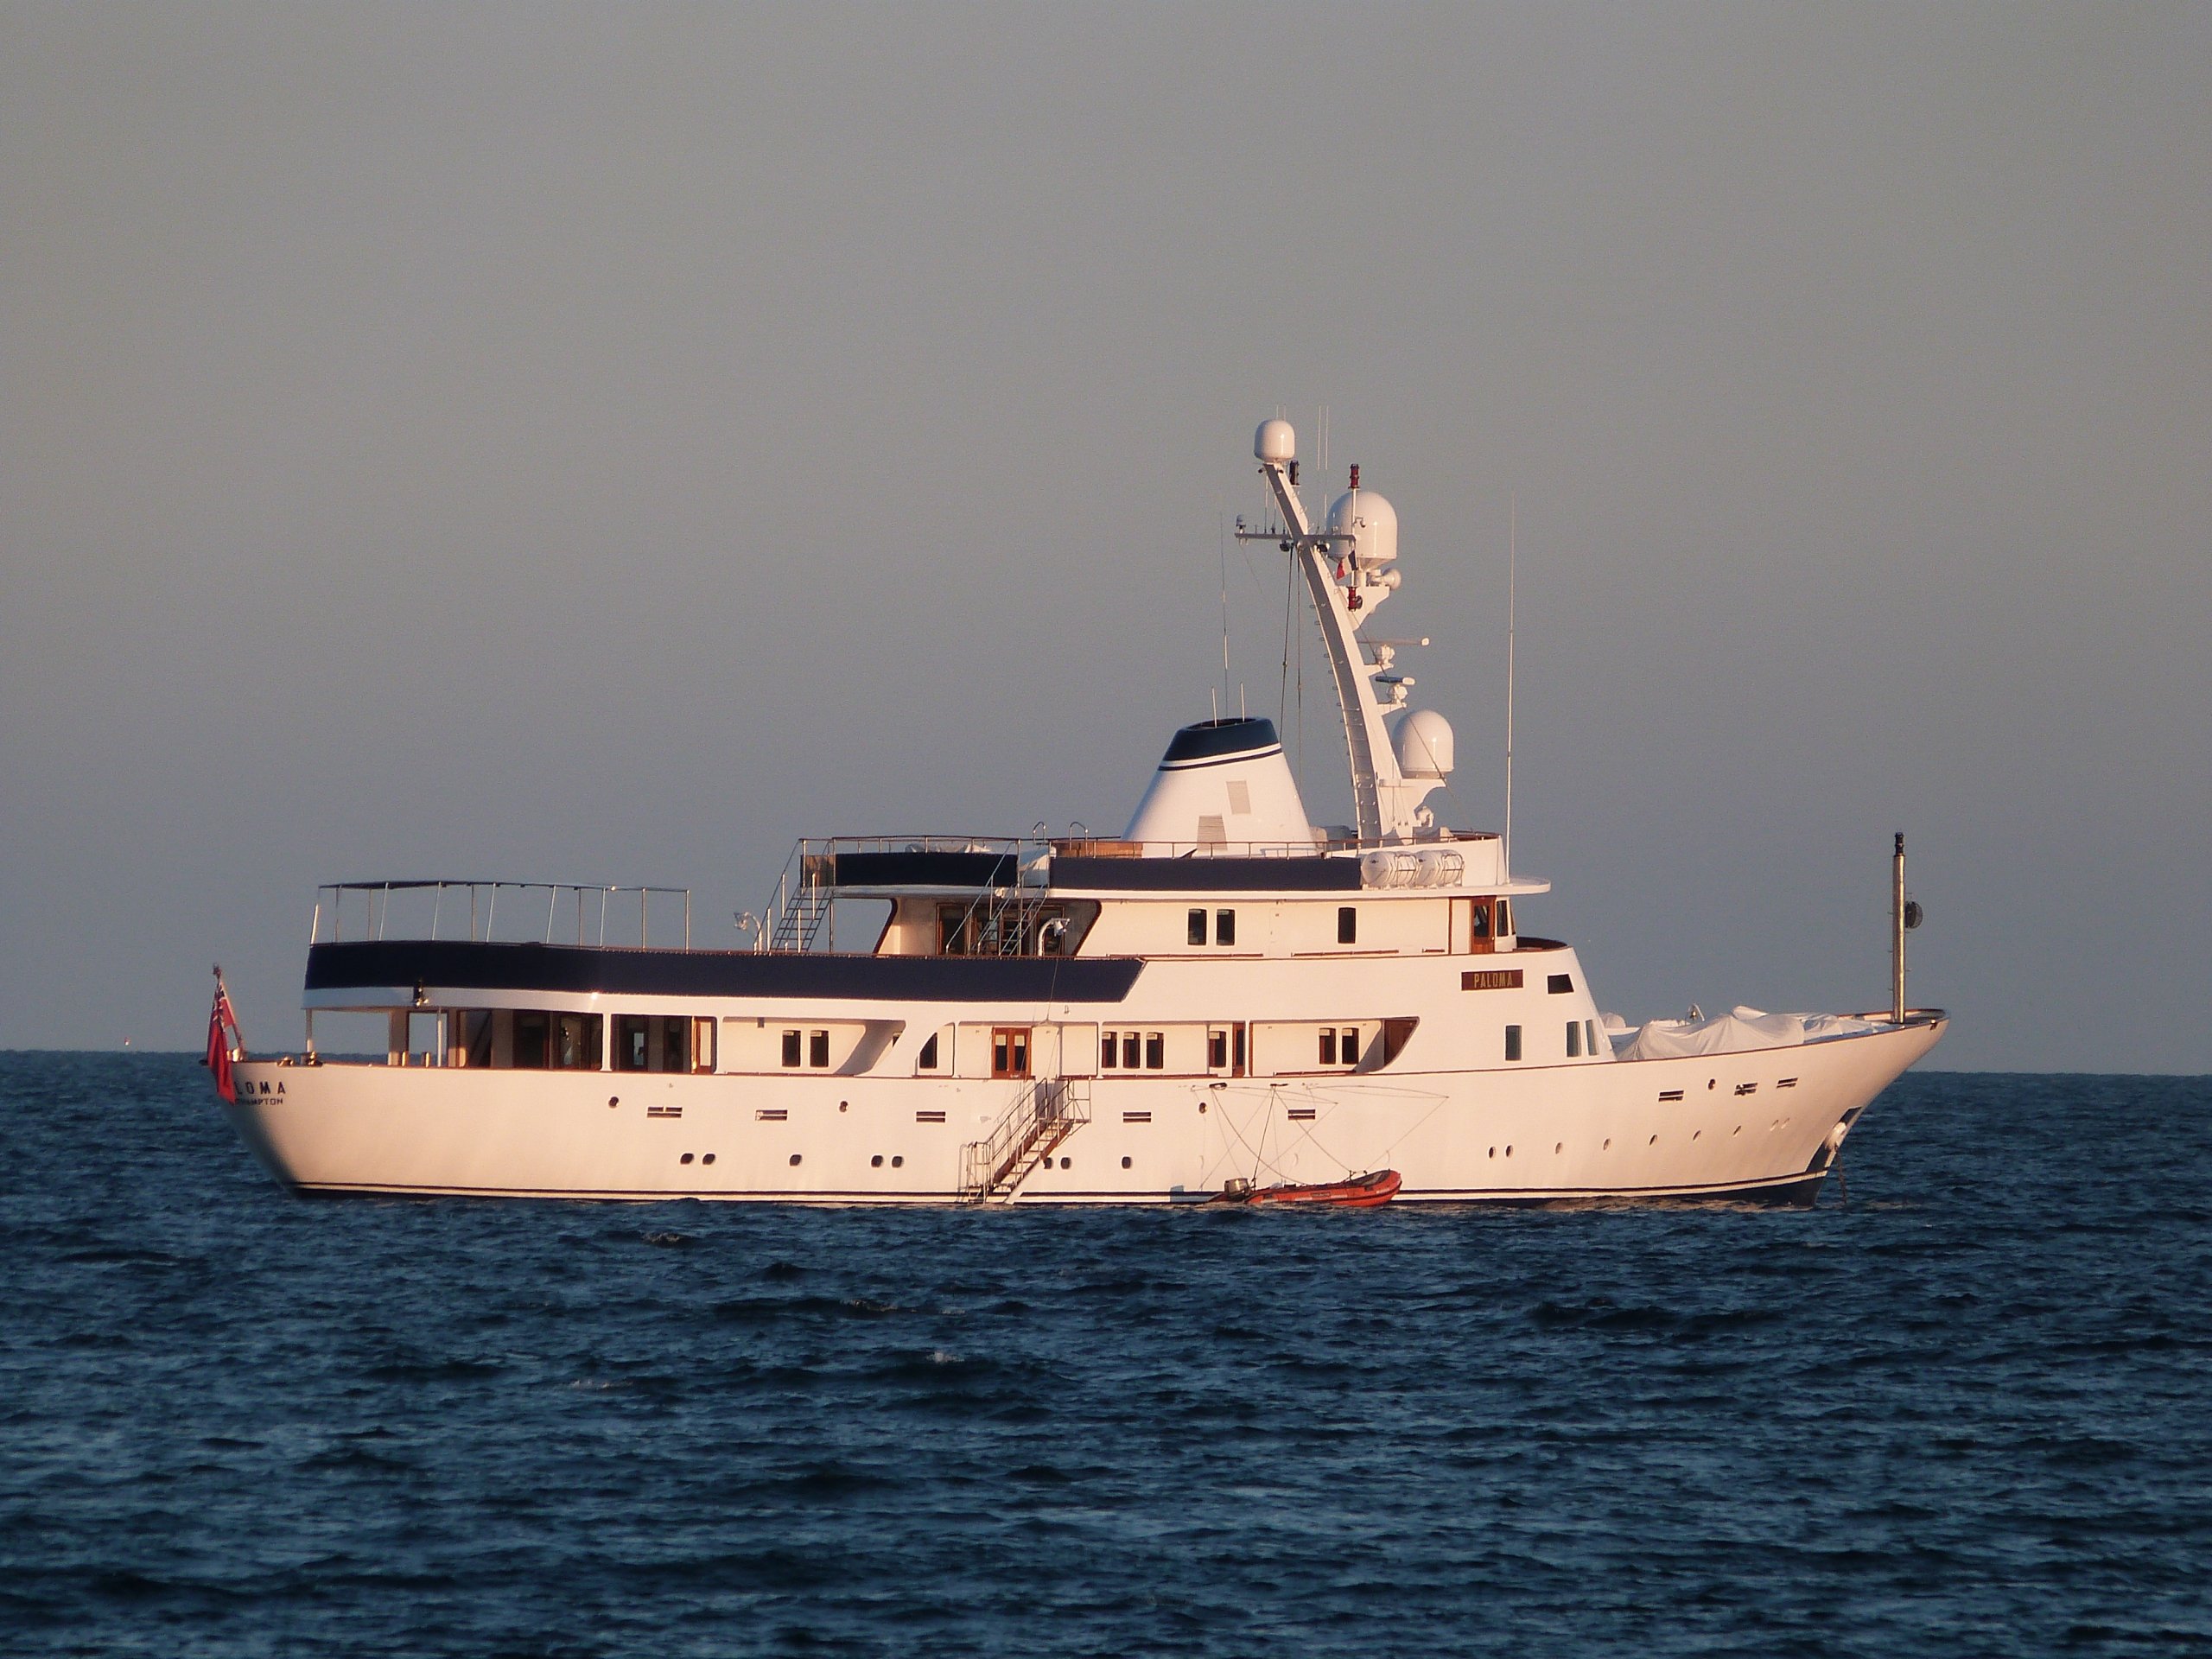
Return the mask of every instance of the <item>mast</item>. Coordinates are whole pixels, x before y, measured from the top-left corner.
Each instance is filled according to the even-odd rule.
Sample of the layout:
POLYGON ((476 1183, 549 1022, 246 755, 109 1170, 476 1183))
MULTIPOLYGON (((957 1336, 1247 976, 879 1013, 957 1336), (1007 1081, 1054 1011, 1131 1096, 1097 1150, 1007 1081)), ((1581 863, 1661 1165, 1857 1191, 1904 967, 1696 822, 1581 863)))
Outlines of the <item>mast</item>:
POLYGON ((1903 1025, 1906 1013, 1906 933, 1909 925, 1905 892, 1905 863, 1904 836, 1901 831, 1895 834, 1892 864, 1892 1023, 1903 1025))
MULTIPOLYGON (((1409 785, 1402 772, 1384 721, 1404 707, 1404 677, 1389 675, 1394 700, 1385 704, 1376 696, 1375 681, 1392 668, 1394 647, 1378 644, 1376 661, 1369 662, 1357 628, 1395 586, 1395 573, 1379 578, 1358 569, 1356 557, 1346 560, 1347 585, 1340 586, 1329 561, 1351 554, 1356 539, 1350 531, 1316 531, 1296 490, 1294 435, 1287 423, 1277 420, 1262 425, 1254 448, 1286 527, 1280 534, 1238 530, 1241 540, 1274 540, 1297 560, 1319 623, 1343 721, 1358 836, 1363 842, 1408 837, 1415 827, 1419 801, 1433 785, 1409 785)), ((1359 486, 1355 467, 1350 488, 1356 499, 1359 486)))

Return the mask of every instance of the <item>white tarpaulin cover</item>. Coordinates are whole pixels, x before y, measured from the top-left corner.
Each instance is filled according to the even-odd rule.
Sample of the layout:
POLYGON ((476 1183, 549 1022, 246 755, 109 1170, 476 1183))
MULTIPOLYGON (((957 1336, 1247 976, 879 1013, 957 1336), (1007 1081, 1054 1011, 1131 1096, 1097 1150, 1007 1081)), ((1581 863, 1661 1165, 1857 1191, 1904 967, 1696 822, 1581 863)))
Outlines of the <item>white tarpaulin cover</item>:
POLYGON ((1703 1019, 1653 1020, 1639 1028, 1615 1033, 1616 1058, 1624 1060, 1656 1059, 1797 1046, 1813 1038, 1850 1034, 1874 1030, 1872 1022, 1850 1016, 1823 1014, 1773 1014, 1740 1005, 1726 1014, 1703 1019))

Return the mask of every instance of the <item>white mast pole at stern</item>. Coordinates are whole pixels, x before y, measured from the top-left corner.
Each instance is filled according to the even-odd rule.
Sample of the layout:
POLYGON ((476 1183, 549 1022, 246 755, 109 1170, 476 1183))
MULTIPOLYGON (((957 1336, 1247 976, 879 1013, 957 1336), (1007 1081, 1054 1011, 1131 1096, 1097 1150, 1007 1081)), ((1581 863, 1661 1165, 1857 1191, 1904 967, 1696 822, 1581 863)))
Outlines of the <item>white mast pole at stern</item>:
POLYGON ((1501 847, 1503 871, 1509 881, 1511 875, 1511 850, 1516 663, 1515 659, 1517 588, 1517 493, 1509 495, 1509 619, 1508 692, 1506 703, 1505 765, 1503 823, 1501 847))
POLYGON ((1906 934, 1908 925, 1905 875, 1904 836, 1897 831, 1894 839, 1892 865, 1892 1023, 1903 1025, 1906 1013, 1906 934))

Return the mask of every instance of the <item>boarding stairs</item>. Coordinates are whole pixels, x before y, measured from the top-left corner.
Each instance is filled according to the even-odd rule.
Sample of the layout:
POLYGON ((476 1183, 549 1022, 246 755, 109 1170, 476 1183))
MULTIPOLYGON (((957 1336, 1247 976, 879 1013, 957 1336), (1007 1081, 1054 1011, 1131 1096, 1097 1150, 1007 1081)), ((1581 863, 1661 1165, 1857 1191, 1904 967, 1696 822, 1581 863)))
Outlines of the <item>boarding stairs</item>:
POLYGON ((1075 1129, 1091 1121, 1088 1079, 1047 1077, 1037 1079, 1026 1089, 986 1139, 966 1143, 963 1149, 963 1200, 971 1204, 1010 1201, 1030 1173, 1039 1167, 1075 1129))

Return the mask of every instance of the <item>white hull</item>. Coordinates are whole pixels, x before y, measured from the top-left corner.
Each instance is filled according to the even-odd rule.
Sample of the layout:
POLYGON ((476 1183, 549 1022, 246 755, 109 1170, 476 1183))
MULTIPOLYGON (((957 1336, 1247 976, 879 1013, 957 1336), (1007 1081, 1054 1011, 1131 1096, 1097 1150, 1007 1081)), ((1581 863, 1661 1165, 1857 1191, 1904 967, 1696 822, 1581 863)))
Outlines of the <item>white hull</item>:
MULTIPOLYGON (((1285 1078, 1089 1078, 1090 1116, 1010 1197, 1023 1204, 1175 1203, 1210 1198, 1230 1179, 1332 1180, 1355 1170, 1395 1168, 1404 1179, 1399 1201, 1541 1203, 1597 1198, 1770 1198, 1808 1202, 1855 1115, 1942 1034, 1942 1020, 1789 1047, 1671 1059, 1469 1072, 1285 1078)), ((505 1071, 250 1063, 240 1065, 232 1123, 275 1175, 298 1192, 654 1200, 681 1198, 835 1204, 959 1202, 963 1143, 988 1133, 1024 1085, 1001 1080, 505 1071), (917 1123, 917 1110, 944 1110, 945 1123, 917 1123)))

